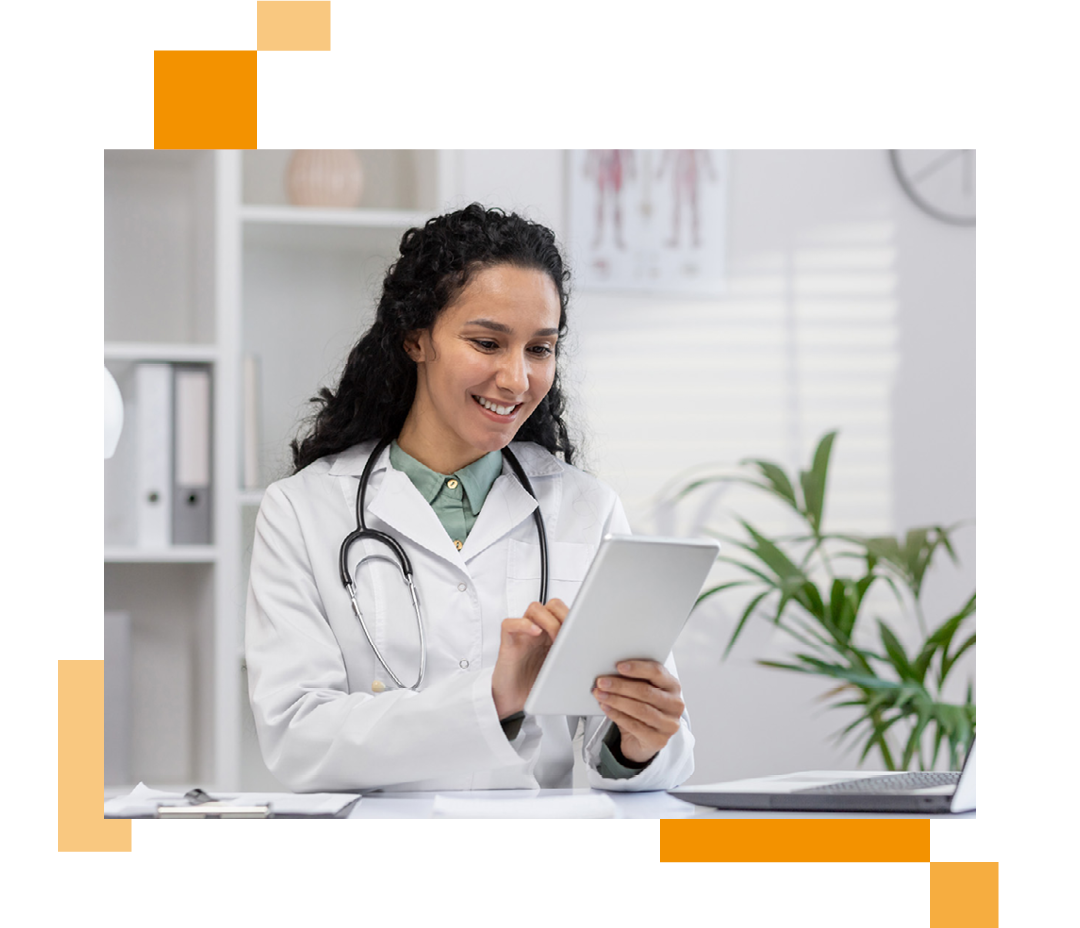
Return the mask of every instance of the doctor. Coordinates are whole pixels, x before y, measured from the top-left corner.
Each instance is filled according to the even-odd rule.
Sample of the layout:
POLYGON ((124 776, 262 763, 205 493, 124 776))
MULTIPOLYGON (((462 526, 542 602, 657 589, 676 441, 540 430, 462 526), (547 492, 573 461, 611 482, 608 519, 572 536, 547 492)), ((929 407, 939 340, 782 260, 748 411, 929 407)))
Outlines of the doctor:
MULTIPOLYGON (((294 790, 535 788, 571 786, 578 718, 526 716, 523 704, 604 534, 630 532, 622 507, 612 489, 571 465, 574 453, 565 424, 556 361, 566 324, 568 273, 549 229, 475 204, 405 233, 399 258, 387 273, 374 324, 351 351, 336 390, 322 389, 310 432, 293 446, 295 473, 267 489, 256 523, 246 621, 246 649, 251 702, 264 760, 280 781, 294 790), (539 603, 541 562, 537 505, 546 531, 548 598, 539 603), (404 581, 394 543, 411 567, 417 602, 404 581), (342 546, 358 527, 358 511, 367 529, 391 536, 389 545, 369 532, 342 546), (369 464, 364 494, 357 490, 369 464)), ((629 661, 593 690, 603 714, 583 720, 582 755, 590 786, 613 790, 670 789, 691 775, 693 742, 672 663, 629 661)))

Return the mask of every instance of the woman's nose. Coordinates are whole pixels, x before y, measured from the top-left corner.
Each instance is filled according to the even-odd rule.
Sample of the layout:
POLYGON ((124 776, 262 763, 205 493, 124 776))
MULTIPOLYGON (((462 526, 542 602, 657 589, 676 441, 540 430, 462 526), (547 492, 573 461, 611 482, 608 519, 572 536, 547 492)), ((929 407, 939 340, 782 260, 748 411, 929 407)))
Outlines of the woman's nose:
POLYGON ((498 371, 496 383, 500 389, 517 397, 526 392, 528 385, 528 376, 525 358, 515 352, 510 352, 505 357, 498 371))

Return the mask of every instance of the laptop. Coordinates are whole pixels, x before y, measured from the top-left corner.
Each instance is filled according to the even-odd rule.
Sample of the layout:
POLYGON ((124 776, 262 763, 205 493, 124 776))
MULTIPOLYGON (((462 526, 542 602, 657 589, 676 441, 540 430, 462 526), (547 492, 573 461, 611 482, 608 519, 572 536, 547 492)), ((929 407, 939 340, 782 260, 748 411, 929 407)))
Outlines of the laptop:
POLYGON ((936 772, 868 773, 860 771, 811 771, 759 778, 684 787, 668 791, 671 795, 688 802, 720 809, 814 812, 889 812, 923 814, 968 812, 975 809, 976 771, 975 742, 974 737, 961 772, 936 772))

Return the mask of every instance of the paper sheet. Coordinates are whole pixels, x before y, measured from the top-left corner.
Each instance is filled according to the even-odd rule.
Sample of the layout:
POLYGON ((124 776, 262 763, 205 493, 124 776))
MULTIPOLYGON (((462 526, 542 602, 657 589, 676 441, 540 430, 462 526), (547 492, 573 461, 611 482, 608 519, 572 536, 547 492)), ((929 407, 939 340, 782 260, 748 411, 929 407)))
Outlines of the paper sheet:
POLYGON ((573 818, 620 818, 618 807, 610 797, 600 794, 560 796, 542 796, 530 798, 468 798, 440 794, 435 797, 431 813, 431 818, 447 818, 546 819, 573 818))

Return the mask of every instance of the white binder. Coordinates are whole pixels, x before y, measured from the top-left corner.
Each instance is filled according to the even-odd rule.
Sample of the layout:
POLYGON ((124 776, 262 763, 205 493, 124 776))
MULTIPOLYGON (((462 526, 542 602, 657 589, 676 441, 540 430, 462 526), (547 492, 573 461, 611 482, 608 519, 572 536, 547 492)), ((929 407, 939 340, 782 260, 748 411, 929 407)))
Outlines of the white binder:
POLYGON ((132 671, 131 656, 131 618, 128 612, 104 611, 104 773, 106 786, 126 785, 132 783, 131 758, 132 699, 131 692, 132 671))
POLYGON ((172 443, 172 368, 169 363, 138 363, 135 370, 137 451, 136 482, 137 546, 147 548, 167 547, 171 542, 172 443))
POLYGON ((175 458, 172 515, 173 520, 172 541, 176 545, 211 544, 211 375, 208 366, 175 366, 175 458))

